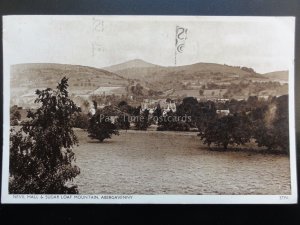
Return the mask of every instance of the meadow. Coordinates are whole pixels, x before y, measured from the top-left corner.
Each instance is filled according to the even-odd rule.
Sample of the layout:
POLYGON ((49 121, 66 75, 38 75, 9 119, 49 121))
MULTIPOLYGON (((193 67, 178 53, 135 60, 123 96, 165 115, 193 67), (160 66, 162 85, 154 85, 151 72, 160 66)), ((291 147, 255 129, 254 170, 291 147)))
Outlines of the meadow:
POLYGON ((207 146, 202 144, 196 132, 148 131, 137 131, 133 130, 121 131, 119 136, 113 136, 113 138, 100 143, 87 137, 87 132, 76 128, 76 133, 79 139, 79 146, 74 149, 76 156, 76 163, 82 171, 73 181, 78 185, 79 194, 145 194, 149 195, 162 194, 209 195, 213 194, 228 195, 250 194, 255 195, 283 195, 290 194, 290 174, 289 159, 287 155, 263 153, 252 149, 237 151, 230 149, 226 151, 210 151, 207 146))

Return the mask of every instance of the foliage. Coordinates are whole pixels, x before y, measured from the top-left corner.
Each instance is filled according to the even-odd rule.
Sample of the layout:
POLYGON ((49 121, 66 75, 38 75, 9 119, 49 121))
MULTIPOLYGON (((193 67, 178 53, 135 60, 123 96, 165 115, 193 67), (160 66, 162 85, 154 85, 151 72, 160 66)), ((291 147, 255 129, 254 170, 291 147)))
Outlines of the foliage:
POLYGON ((161 118, 163 114, 160 104, 158 104, 154 111, 152 117, 153 115, 153 121, 156 125, 156 122, 159 126, 160 124, 160 118, 161 118))
POLYGON ((200 110, 200 106, 198 103, 197 99, 193 97, 185 97, 182 102, 177 108, 176 114, 179 116, 188 116, 192 119, 187 123, 191 126, 189 127, 196 127, 197 121, 200 115, 199 116, 200 110))
POLYGON ((141 112, 138 113, 139 110, 140 112, 140 107, 138 107, 135 113, 135 128, 138 130, 148 130, 146 129, 150 126, 151 122, 149 119, 149 110, 145 110, 141 112))
POLYGON ((112 136, 113 135, 119 135, 118 129, 116 125, 111 121, 110 116, 106 114, 102 114, 99 110, 90 118, 89 123, 88 129, 89 137, 93 139, 97 139, 101 142, 102 142, 106 139, 110 139, 112 136))
POLYGON ((88 114, 87 114, 80 112, 79 113, 75 113, 72 117, 73 127, 84 129, 87 129, 89 125, 89 118, 88 114))
POLYGON ((78 143, 77 139, 72 128, 71 116, 80 110, 68 96, 68 79, 64 77, 58 85, 56 91, 49 88, 36 91, 37 98, 34 103, 40 103, 40 107, 34 112, 29 111, 27 116, 30 120, 23 123, 21 130, 17 131, 11 131, 10 142, 10 163, 9 167, 10 171, 9 190, 10 193, 21 194, 73 194, 78 193, 77 186, 70 183, 80 172, 79 168, 72 163, 75 161, 75 156, 72 150, 73 146, 78 143))
POLYGON ((219 146, 223 146, 226 150, 229 144, 234 144, 241 145, 246 143, 250 141, 251 135, 251 122, 246 115, 228 115, 215 120, 210 122, 204 131, 199 133, 201 140, 204 140, 204 144, 208 144, 209 146, 213 143, 219 146))
POLYGON ((288 103, 288 95, 284 95, 273 99, 271 103, 268 107, 263 109, 260 116, 256 116, 254 123, 255 124, 254 129, 253 136, 255 139, 258 146, 266 146, 269 150, 273 150, 280 149, 288 153, 289 151, 289 138, 288 103))
MULTIPOLYGON (((189 131, 190 129, 190 128, 189 124, 179 118, 174 112, 170 111, 165 116, 161 117, 159 121, 159 125, 157 129, 159 131, 167 131, 165 130, 172 131, 189 131)), ((185 119, 187 120, 186 117, 185 119)))
POLYGON ((21 115, 18 109, 18 106, 15 105, 11 107, 10 110, 10 122, 11 126, 15 126, 19 124, 19 122, 21 119, 21 115))
POLYGON ((131 86, 130 89, 131 93, 136 96, 141 96, 145 95, 143 93, 144 88, 143 87, 140 83, 138 83, 134 86, 131 86))
POLYGON ((119 101, 118 107, 121 112, 127 114, 131 115, 133 114, 135 110, 134 107, 130 106, 126 101, 121 101, 120 103, 119 101))
POLYGON ((210 101, 205 101, 207 102, 199 102, 199 108, 196 119, 196 125, 199 131, 200 132, 206 128, 210 122, 215 120, 217 116, 216 111, 216 107, 214 102, 210 101))
POLYGON ((119 116, 116 121, 116 125, 118 129, 128 130, 130 127, 129 116, 125 114, 124 114, 120 116, 119 116))

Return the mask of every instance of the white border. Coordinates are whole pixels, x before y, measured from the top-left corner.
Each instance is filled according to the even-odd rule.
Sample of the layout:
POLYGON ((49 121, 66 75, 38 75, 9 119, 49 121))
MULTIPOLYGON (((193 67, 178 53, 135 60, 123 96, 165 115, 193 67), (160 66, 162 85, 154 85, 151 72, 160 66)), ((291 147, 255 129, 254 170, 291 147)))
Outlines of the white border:
MULTIPOLYGON (((10 128, 9 119, 10 91, 10 63, 5 55, 8 45, 5 39, 6 19, 11 16, 3 16, 3 86, 4 84, 3 93, 3 143, 2 182, 1 203, 18 203, 22 204, 35 203, 52 204, 56 203, 87 204, 99 204, 97 203, 108 204, 120 203, 129 204, 218 204, 286 204, 297 203, 297 185, 296 162, 295 116, 294 67, 294 60, 291 64, 289 70, 289 113, 290 159, 291 195, 10 195, 8 192, 9 166, 9 132, 10 128)), ((198 21, 200 17, 202 21, 250 21, 271 20, 276 20, 276 17, 271 17, 225 16, 216 16, 212 17, 208 16, 180 16, 180 21, 198 21)), ((134 20, 139 19, 164 21, 167 20, 178 20, 178 16, 101 16, 108 20, 134 20)), ((295 29, 295 17, 278 17, 288 19, 293 23, 295 29)), ((56 17, 72 19, 74 17, 83 17, 81 16, 54 16, 56 17)), ((295 47, 295 40, 293 44, 295 47)), ((292 58, 294 59, 294 53, 292 58)))

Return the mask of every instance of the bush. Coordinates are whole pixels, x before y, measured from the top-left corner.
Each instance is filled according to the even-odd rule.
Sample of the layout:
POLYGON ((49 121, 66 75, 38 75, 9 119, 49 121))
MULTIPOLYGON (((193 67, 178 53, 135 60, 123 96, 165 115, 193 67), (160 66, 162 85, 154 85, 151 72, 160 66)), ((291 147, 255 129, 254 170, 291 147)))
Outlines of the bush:
POLYGON ((178 121, 180 122, 172 122, 164 123, 157 128, 158 131, 189 131, 190 129, 190 128, 189 124, 188 124, 184 122, 178 121))
POLYGON ((78 143, 77 138, 73 132, 71 118, 79 109, 69 97, 67 89, 69 80, 64 77, 58 85, 56 91, 49 88, 41 91, 37 89, 36 93, 38 97, 34 102, 42 105, 34 112, 28 111, 29 121, 24 122, 20 131, 11 130, 10 141, 10 159, 9 170, 10 174, 9 185, 9 192, 12 194, 74 194, 78 193, 77 186, 70 183, 80 172, 79 168, 73 164, 75 160, 75 156, 72 150, 73 146, 78 143))
POLYGON ((88 136, 93 139, 97 139, 101 142, 102 142, 106 139, 110 139, 112 136, 113 135, 119 135, 119 133, 116 125, 112 123, 108 115, 101 115, 99 111, 97 112, 90 118, 89 123, 88 131, 89 135, 88 136))
POLYGON ((86 129, 88 128, 89 124, 89 116, 87 114, 81 113, 76 113, 73 117, 73 126, 77 128, 86 129))

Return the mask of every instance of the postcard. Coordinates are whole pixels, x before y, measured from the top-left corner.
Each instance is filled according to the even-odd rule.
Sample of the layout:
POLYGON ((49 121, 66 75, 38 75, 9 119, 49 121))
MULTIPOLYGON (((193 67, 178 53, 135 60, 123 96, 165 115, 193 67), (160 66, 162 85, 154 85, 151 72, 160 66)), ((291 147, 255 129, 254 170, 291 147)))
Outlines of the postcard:
POLYGON ((1 203, 38 203, 110 204, 114 203, 137 204, 289 204, 297 203, 294 78, 295 17, 193 16, 82 16, 10 15, 3 17, 3 55, 4 63, 3 80, 4 84, 2 188, 1 203))

